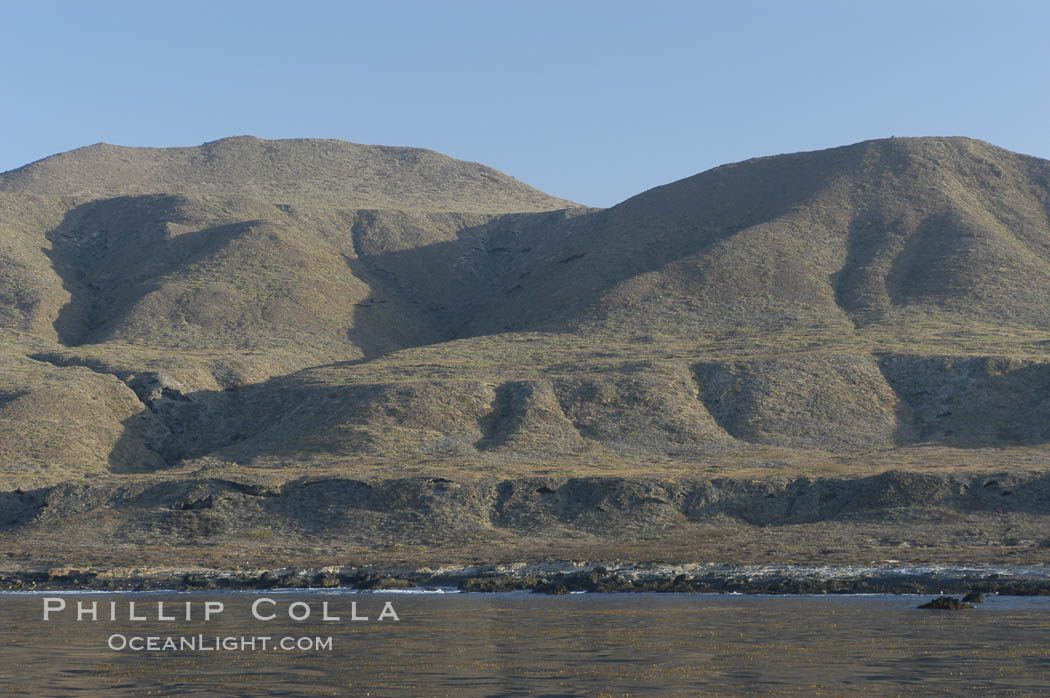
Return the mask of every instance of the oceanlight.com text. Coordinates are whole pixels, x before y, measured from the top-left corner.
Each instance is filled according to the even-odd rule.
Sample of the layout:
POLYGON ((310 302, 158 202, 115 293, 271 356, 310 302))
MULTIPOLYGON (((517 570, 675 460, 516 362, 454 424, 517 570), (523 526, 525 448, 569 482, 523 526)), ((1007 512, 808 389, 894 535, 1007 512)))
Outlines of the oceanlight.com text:
POLYGON ((224 636, 214 635, 152 636, 113 634, 107 640, 108 648, 114 651, 150 652, 169 651, 279 651, 289 652, 322 651, 332 651, 334 638, 318 636, 285 636, 281 637, 265 636, 224 636))

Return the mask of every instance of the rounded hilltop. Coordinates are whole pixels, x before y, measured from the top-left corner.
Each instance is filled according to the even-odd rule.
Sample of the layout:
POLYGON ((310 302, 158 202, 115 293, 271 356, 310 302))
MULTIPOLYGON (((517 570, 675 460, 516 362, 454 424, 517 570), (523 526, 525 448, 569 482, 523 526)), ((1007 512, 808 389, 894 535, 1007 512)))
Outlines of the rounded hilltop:
POLYGON ((550 196, 490 167, 419 148, 367 145, 332 139, 293 139, 269 140, 248 136, 236 136, 189 147, 129 147, 101 143, 57 154, 0 175, 0 192, 74 197, 88 199, 147 194, 202 194, 222 196, 251 196, 280 203, 320 205, 353 208, 499 213, 548 211, 574 206, 572 202, 550 196))

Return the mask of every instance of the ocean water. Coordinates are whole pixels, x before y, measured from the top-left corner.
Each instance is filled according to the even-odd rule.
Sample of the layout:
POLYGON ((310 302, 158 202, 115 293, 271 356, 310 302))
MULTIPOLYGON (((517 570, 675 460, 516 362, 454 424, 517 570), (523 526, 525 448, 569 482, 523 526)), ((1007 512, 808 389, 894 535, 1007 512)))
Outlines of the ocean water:
POLYGON ((914 608, 930 596, 753 596, 649 594, 466 594, 451 593, 253 592, 239 593, 0 593, 3 647, 0 651, 0 693, 18 695, 198 695, 545 696, 762 695, 954 694, 1043 695, 1050 693, 1050 598, 991 597, 975 610, 960 612, 925 611, 914 608), (206 602, 222 602, 223 611, 203 620, 206 602), (57 609, 61 597, 66 607, 43 620, 45 602, 57 609), (198 643, 191 648, 162 649, 167 638, 176 643, 198 643), (130 649, 153 638, 158 649, 130 649), (389 606, 399 619, 378 618, 389 606), (77 602, 84 604, 85 617, 77 621, 77 602), (273 646, 290 637, 291 650, 273 646), (96 602, 97 620, 90 620, 90 603, 96 602))

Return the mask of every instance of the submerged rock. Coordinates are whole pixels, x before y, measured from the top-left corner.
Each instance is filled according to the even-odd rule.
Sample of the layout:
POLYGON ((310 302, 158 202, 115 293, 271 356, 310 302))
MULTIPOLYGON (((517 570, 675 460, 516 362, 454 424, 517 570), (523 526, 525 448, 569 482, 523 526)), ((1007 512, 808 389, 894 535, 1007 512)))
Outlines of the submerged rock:
POLYGON ((983 593, 976 591, 971 591, 963 597, 962 601, 965 603, 984 603, 984 598, 983 593))
POLYGON ((975 608, 974 606, 957 598, 948 596, 940 596, 932 601, 919 606, 920 609, 947 610, 962 610, 975 608))

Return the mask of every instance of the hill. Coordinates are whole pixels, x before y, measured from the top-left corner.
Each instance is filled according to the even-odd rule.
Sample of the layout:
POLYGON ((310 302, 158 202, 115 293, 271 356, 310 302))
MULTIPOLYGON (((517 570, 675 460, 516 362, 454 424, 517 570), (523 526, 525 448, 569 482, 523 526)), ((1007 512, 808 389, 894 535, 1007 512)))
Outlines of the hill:
MULTIPOLYGON (((71 346, 117 341, 156 349, 225 350, 285 349, 317 358, 354 358, 441 339, 434 318, 390 286, 398 282, 361 263, 363 257, 449 242, 461 237, 479 238, 500 214, 564 209, 570 203, 550 197, 491 169, 419 149, 364 146, 336 141, 267 141, 235 137, 194 148, 147 149, 97 145, 48 158, 0 176, 0 220, 5 232, 0 254, 4 262, 2 325, 71 346), (388 322, 370 308, 380 304, 399 318, 388 322)), ((455 281, 455 269, 430 269, 447 285, 455 281)))
MULTIPOLYGON (((730 478, 727 482, 776 481, 777 507, 793 491, 782 478, 875 478, 893 469, 980 479, 993 472, 1045 468, 1050 449, 1050 163, 965 138, 888 139, 726 165, 640 194, 607 210, 588 209, 544 194, 493 170, 426 151, 325 141, 233 138, 193 148, 148 149, 100 145, 60 154, 0 176, 0 473, 10 490, 30 489, 93 521, 118 521, 148 542, 155 513, 184 505, 184 489, 206 481, 202 502, 232 501, 216 537, 248 535, 230 523, 247 504, 227 490, 248 487, 279 493, 306 477, 377 484, 401 477, 399 508, 425 517, 435 514, 434 483, 470 484, 469 519, 496 537, 532 535, 501 530, 515 486, 540 494, 570 488, 557 519, 570 528, 605 507, 627 507, 620 524, 637 531, 682 524, 697 507, 652 508, 677 479, 730 478), (162 488, 138 510, 124 487, 162 488), (567 477, 621 478, 581 486, 567 477)), ((897 498, 858 484, 854 511, 881 511, 897 498)), ((31 506, 11 530, 58 524, 31 506)), ((937 481, 943 507, 954 510, 950 483, 937 481)), ((346 506, 376 507, 346 493, 346 506)))
POLYGON ((495 317, 479 316, 472 327, 485 332, 511 320, 515 328, 562 330, 567 327, 624 332, 718 336, 724 332, 802 330, 848 338, 857 329, 885 326, 898 335, 915 322, 1045 328, 1050 325, 1048 243, 1050 163, 965 138, 893 138, 816 152, 761 158, 717 168, 640 194, 565 231, 542 259, 527 260, 514 269, 505 284, 527 273, 511 300, 501 304, 495 317))

